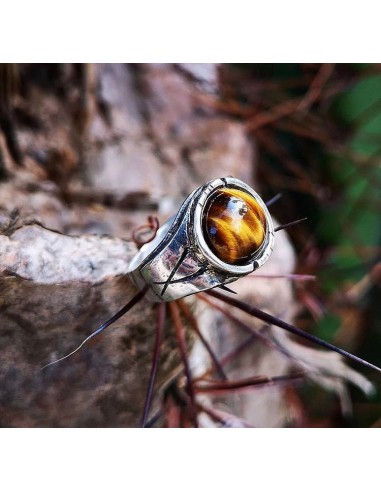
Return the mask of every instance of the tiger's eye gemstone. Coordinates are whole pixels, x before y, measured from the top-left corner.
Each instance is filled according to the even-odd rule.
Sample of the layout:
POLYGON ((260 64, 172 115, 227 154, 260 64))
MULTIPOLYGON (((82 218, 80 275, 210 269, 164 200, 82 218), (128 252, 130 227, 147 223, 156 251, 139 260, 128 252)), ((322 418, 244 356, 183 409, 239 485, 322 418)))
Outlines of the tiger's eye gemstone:
POLYGON ((204 210, 203 229, 206 242, 213 253, 222 261, 229 264, 238 265, 247 263, 264 241, 266 230, 266 219, 263 209, 251 195, 241 190, 229 188, 220 188, 213 193, 207 202, 204 210))

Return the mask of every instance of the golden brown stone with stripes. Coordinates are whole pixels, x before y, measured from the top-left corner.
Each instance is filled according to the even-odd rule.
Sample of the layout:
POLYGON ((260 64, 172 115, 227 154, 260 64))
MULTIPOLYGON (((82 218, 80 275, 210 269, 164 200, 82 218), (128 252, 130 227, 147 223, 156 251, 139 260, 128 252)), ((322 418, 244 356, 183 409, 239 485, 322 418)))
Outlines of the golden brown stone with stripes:
POLYGON ((258 249, 261 245, 265 237, 266 229, 266 222, 265 215, 261 206, 251 195, 244 191, 230 188, 220 188, 211 196, 205 206, 203 227, 206 241, 212 252, 222 261, 229 264, 241 265, 249 262, 252 256, 258 249))

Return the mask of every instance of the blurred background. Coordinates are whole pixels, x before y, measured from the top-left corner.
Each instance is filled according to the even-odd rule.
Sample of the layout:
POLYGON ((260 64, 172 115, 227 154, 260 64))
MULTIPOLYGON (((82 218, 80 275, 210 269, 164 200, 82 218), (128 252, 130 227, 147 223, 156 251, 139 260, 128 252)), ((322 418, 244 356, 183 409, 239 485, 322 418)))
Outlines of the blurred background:
MULTIPOLYGON (((316 276, 316 282, 294 282, 294 292, 298 305, 295 323, 300 327, 377 365, 381 365, 381 255, 381 66, 372 64, 186 64, 148 65, 116 64, 1 64, 0 70, 0 205, 4 224, 20 216, 25 220, 38 220, 48 227, 66 234, 106 234, 131 240, 131 231, 153 213, 163 218, 190 191, 212 177, 230 174, 254 184, 257 191, 267 200, 281 192, 282 196, 271 208, 271 212, 282 224, 306 216, 308 220, 287 231, 297 255, 295 273, 316 276)), ((372 401, 352 387, 353 417, 343 418, 336 396, 316 386, 298 387, 297 405, 308 426, 381 426, 381 378, 365 368, 357 369, 375 382, 379 390, 372 401)))
MULTIPOLYGON (((257 176, 262 193, 268 195, 282 193, 282 197, 271 210, 282 224, 294 217, 307 216, 309 220, 288 231, 298 254, 297 272, 317 275, 317 283, 298 286, 296 292, 301 308, 297 321, 304 329, 378 364, 381 359, 381 323, 380 292, 381 270, 380 258, 381 224, 380 208, 381 204, 381 67, 377 65, 321 64, 268 64, 224 67, 226 79, 224 109, 244 120, 257 148, 257 176)), ((352 395, 355 409, 353 424, 361 426, 378 425, 380 394, 371 404, 354 390, 352 395)), ((317 392, 308 399, 308 409, 317 419, 327 412, 329 395, 317 392)))

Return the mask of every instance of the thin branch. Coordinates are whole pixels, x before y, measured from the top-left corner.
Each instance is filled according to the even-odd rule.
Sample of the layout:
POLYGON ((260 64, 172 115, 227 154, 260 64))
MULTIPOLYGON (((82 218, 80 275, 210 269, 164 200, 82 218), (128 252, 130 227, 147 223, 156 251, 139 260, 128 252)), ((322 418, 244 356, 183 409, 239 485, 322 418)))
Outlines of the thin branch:
MULTIPOLYGON (((246 323, 237 317, 228 310, 224 308, 218 304, 212 301, 204 294, 198 294, 198 297, 211 306, 215 309, 221 312, 227 318, 234 322, 239 327, 251 335, 262 341, 268 347, 279 351, 288 356, 288 353, 280 348, 276 343, 272 341, 262 333, 246 323)), ((228 299, 231 299, 226 296, 222 296, 228 299)), ((210 291, 205 292, 209 293, 210 291)))
POLYGON ((204 336, 200 330, 196 319, 193 315, 189 308, 183 300, 178 300, 177 303, 180 309, 187 318, 190 323, 191 329, 196 333, 203 345, 207 351, 215 367, 217 372, 221 378, 221 379, 225 380, 229 379, 224 371, 222 366, 215 354, 209 343, 204 336))
POLYGON ((265 203, 266 207, 268 207, 268 208, 278 201, 282 196, 282 193, 279 193, 265 203))
POLYGON ((262 278, 266 279, 268 278, 273 279, 277 279, 281 278, 298 281, 315 281, 317 276, 313 275, 301 274, 286 274, 282 275, 266 274, 258 274, 255 272, 252 274, 250 274, 246 277, 251 279, 258 278, 262 278))
POLYGON ((142 299, 148 290, 149 286, 146 286, 140 291, 122 308, 114 315, 108 320, 99 327, 96 331, 91 334, 74 350, 68 354, 42 367, 41 370, 43 370, 52 365, 60 362, 68 358, 73 355, 78 351, 90 340, 99 334, 129 311, 136 304, 142 299))
POLYGON ((157 232, 159 228, 159 221, 157 217, 153 216, 148 216, 148 220, 147 223, 137 227, 132 234, 132 238, 138 248, 142 247, 143 245, 148 243, 152 241, 156 236, 157 232), (141 237, 148 233, 146 232, 150 232, 150 236, 149 236, 144 239, 141 237))
POLYGON ((212 382, 205 384, 197 384, 194 388, 196 393, 219 393, 217 394, 230 393, 260 387, 260 388, 274 385, 303 380, 306 375, 302 372, 298 372, 293 374, 277 376, 275 377, 259 376, 247 378, 241 380, 212 382))
POLYGON ((183 326, 180 315, 179 309, 176 303, 173 302, 169 303, 170 310, 174 323, 175 333, 177 340, 179 348, 182 361, 184 366, 184 370, 187 382, 187 390, 190 400, 190 404, 192 416, 194 423, 195 427, 198 427, 196 406, 194 389, 193 388, 192 379, 187 353, 186 343, 184 333, 183 326))
POLYGON ((213 290, 208 290, 207 294, 231 305, 250 315, 262 320, 267 323, 280 327, 309 341, 319 345, 325 348, 338 353, 343 356, 358 363, 375 370, 381 373, 381 368, 378 367, 342 349, 300 329, 290 324, 241 301, 240 301, 235 298, 231 298, 213 290))
POLYGON ((161 347, 162 343, 164 322, 165 321, 166 307, 166 303, 160 303, 158 306, 156 328, 156 335, 152 363, 149 381, 143 413, 143 415, 141 423, 141 427, 145 428, 147 421, 148 415, 152 399, 154 385, 156 378, 161 347))
POLYGON ((274 229, 274 232, 277 232, 284 229, 300 223, 301 222, 307 220, 307 217, 304 218, 300 219, 299 219, 289 223, 282 225, 279 226, 274 229))

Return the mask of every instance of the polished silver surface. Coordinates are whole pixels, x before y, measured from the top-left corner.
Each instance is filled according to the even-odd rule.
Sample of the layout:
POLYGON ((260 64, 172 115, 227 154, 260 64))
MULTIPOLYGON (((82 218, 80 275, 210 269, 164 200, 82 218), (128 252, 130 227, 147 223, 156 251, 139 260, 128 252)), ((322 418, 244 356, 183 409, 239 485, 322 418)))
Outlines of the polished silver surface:
POLYGON ((230 283, 254 271, 264 264, 271 255, 274 245, 274 226, 270 215, 265 204, 256 192, 245 183, 232 177, 227 177, 208 182, 191 193, 181 206, 177 214, 159 229, 154 240, 144 245, 132 260, 129 267, 129 275, 135 284, 139 288, 149 285, 148 297, 153 301, 165 302, 181 298, 199 292, 230 283), (221 261, 210 249, 205 240, 202 224, 204 217, 204 209, 209 197, 216 189, 225 187, 242 190, 250 194, 260 205, 264 212, 266 220, 266 231, 264 240, 260 247, 245 265, 234 265, 221 261))

